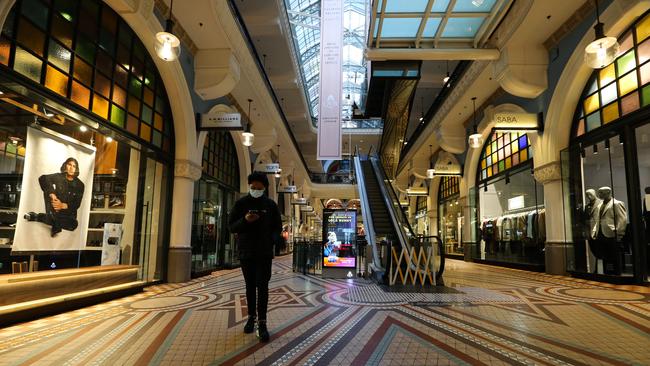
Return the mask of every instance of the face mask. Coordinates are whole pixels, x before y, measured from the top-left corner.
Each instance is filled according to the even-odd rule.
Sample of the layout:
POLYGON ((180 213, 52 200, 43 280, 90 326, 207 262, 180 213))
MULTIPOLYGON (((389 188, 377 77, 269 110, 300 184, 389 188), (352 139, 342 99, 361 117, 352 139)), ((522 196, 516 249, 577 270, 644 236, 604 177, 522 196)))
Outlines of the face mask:
POLYGON ((264 190, 261 190, 249 189, 249 193, 252 197, 257 198, 259 198, 263 196, 264 192, 264 190))

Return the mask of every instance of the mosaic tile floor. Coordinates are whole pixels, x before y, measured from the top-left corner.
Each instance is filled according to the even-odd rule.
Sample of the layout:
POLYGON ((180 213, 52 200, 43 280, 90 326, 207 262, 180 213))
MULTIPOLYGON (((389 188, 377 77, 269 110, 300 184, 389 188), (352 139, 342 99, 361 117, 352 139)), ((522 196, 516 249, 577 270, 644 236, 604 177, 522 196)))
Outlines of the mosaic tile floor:
POLYGON ((650 287, 618 286, 450 260, 445 273, 445 284, 452 289, 439 293, 384 292, 380 287, 366 280, 328 280, 291 273, 290 257, 275 259, 270 298, 269 327, 272 334, 270 343, 260 344, 255 337, 241 332, 247 315, 242 276, 239 270, 222 271, 183 285, 161 285, 148 288, 144 293, 0 330, 0 365, 380 365, 599 365, 650 364, 650 287))

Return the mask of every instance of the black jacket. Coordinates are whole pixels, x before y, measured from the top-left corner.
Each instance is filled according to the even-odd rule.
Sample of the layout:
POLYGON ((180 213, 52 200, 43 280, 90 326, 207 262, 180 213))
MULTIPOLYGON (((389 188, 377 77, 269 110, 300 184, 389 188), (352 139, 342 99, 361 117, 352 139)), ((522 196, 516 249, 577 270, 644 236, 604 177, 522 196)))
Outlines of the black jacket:
POLYGON ((58 215, 76 218, 78 208, 80 207, 84 192, 84 184, 76 176, 72 181, 67 180, 65 173, 56 173, 52 174, 39 176, 39 182, 40 186, 43 191, 46 198, 46 209, 48 208, 49 200, 49 194, 54 193, 60 201, 68 205, 67 209, 59 211, 58 215))
POLYGON ((277 204, 272 200, 265 196, 258 198, 254 198, 249 194, 236 201, 229 216, 229 230, 233 233, 237 233, 238 249, 240 259, 265 258, 269 259, 273 257, 273 245, 279 240, 282 227, 282 223, 280 213, 277 204), (261 211, 260 217, 257 221, 250 223, 246 221, 244 217, 249 210, 257 210, 261 211))

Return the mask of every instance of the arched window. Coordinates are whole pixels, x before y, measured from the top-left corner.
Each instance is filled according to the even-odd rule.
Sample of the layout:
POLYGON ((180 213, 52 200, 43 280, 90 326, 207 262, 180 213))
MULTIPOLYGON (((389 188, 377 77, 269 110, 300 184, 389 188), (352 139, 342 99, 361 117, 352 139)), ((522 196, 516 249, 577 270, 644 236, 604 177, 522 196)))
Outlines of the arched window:
POLYGON ((239 168, 236 148, 230 132, 224 131, 213 131, 208 134, 204 147, 203 154, 202 168, 204 173, 222 184, 227 186, 237 191, 239 190, 239 168))
POLYGON ((440 181, 440 187, 438 192, 438 196, 439 202, 445 201, 458 195, 460 190, 459 188, 460 184, 460 177, 442 177, 440 181))
POLYGON ((643 15, 619 38, 620 46, 619 56, 612 64, 594 72, 584 90, 576 111, 572 136, 580 137, 635 111, 650 105, 650 32, 650 14, 643 15))
POLYGON ((63 1, 17 0, 3 26, 0 38, 0 63, 35 83, 42 85, 55 95, 68 99, 89 112, 106 124, 124 131, 133 137, 165 152, 171 153, 173 146, 173 123, 167 95, 162 80, 152 59, 139 38, 121 17, 105 3, 99 0, 63 1))
POLYGON ((521 164, 532 158, 532 151, 527 133, 515 132, 493 132, 489 139, 485 144, 480 158, 479 171, 479 182, 485 181, 494 176, 504 172, 521 164))

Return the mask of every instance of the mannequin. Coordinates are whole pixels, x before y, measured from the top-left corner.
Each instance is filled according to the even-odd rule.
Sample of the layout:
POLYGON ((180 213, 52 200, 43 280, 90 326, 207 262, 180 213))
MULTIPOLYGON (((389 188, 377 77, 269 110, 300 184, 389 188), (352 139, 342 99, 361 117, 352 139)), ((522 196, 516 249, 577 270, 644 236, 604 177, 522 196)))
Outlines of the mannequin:
POLYGON ((595 239, 598 233, 599 219, 599 215, 601 206, 603 201, 597 197, 596 191, 593 189, 587 189, 585 193, 587 200, 584 211, 585 211, 585 217, 587 221, 586 226, 586 233, 587 239, 595 239))
POLYGON ((598 197, 603 201, 600 207, 598 231, 597 236, 600 237, 602 236, 609 239, 615 239, 619 241, 623 238, 627 224, 627 214, 625 206, 623 202, 617 200, 612 197, 612 191, 610 187, 602 187, 598 189, 598 197))
POLYGON ((597 238, 598 245, 603 256, 604 268, 606 274, 620 275, 621 271, 621 266, 620 243, 624 235, 627 224, 627 216, 626 209, 623 202, 619 201, 612 197, 612 191, 610 187, 602 187, 598 189, 598 196, 602 201, 599 212, 599 218, 597 238))

